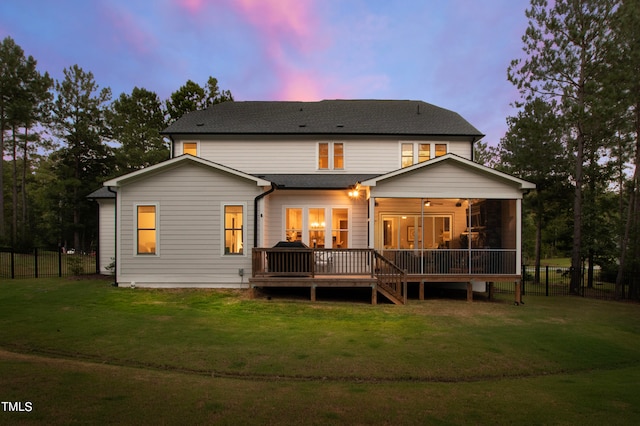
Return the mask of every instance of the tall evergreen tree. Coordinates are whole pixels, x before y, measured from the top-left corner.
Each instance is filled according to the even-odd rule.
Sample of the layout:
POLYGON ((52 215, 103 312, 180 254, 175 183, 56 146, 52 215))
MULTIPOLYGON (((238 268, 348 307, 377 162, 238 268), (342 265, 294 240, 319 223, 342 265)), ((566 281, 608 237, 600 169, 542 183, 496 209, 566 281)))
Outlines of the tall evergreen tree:
MULTIPOLYGON (((27 190, 27 175, 30 169, 29 154, 36 149, 30 145, 39 140, 39 136, 33 129, 38 124, 45 124, 50 104, 52 80, 47 73, 42 74, 36 69, 37 61, 31 56, 25 57, 23 50, 8 36, 0 46, 0 65, 2 74, 0 80, 0 126, 2 130, 0 137, 0 151, 5 154, 5 131, 9 131, 11 144, 10 154, 12 167, 11 181, 12 193, 11 203, 12 221, 11 241, 15 243, 19 242, 27 242, 27 231, 31 228, 27 222, 28 203, 27 190)), ((5 238, 4 199, 3 164, 0 164, 0 209, 2 216, 0 223, 0 239, 5 238)))
POLYGON ((188 112, 205 109, 211 105, 227 101, 234 101, 233 97, 230 91, 226 90, 221 91, 218 86, 218 80, 210 76, 204 88, 193 81, 189 80, 176 91, 172 93, 170 97, 166 102, 166 107, 170 123, 178 119, 188 112))
POLYGON ((509 129, 498 146, 500 161, 498 168, 513 174, 536 184, 535 194, 525 199, 532 204, 535 218, 535 246, 534 253, 536 270, 535 275, 536 283, 540 280, 539 271, 541 262, 542 240, 543 228, 551 206, 563 183, 568 177, 567 162, 564 156, 564 148, 562 144, 562 122, 555 114, 554 103, 549 104, 538 97, 525 104, 523 110, 519 112, 517 116, 508 118, 509 129))
MULTIPOLYGON (((640 0, 624 0, 614 16, 613 29, 615 36, 613 48, 609 50, 610 58, 609 77, 607 90, 617 93, 621 102, 613 103, 623 121, 620 127, 619 148, 610 154, 622 164, 630 160, 632 167, 631 178, 626 187, 620 182, 621 195, 626 188, 627 200, 621 198, 620 209, 623 226, 620 242, 619 265, 616 281, 616 293, 621 296, 623 279, 625 274, 637 281, 632 289, 636 298, 640 298, 640 283, 637 278, 640 274, 640 171, 638 167, 640 163, 640 81, 638 77, 640 73, 640 0)), ((619 165, 619 174, 621 178, 626 176, 619 165)))
POLYGON ((121 144, 115 151, 116 167, 116 173, 120 174, 132 171, 158 163, 169 158, 169 149, 160 133, 164 128, 166 124, 161 102, 156 94, 143 88, 135 87, 130 95, 122 93, 119 98, 113 101, 108 112, 108 120, 111 131, 111 137, 121 144))
POLYGON ((72 235, 73 247, 77 249, 87 249, 86 244, 87 238, 85 232, 95 227, 95 209, 86 199, 87 195, 98 186, 107 175, 113 163, 112 153, 104 141, 107 131, 105 120, 106 103, 110 100, 111 94, 110 89, 104 88, 100 90, 91 72, 85 72, 79 66, 75 65, 64 70, 64 80, 56 83, 57 96, 53 108, 52 120, 54 133, 60 140, 61 146, 52 156, 58 178, 55 194, 58 198, 60 213, 65 223, 70 222, 73 226, 60 235, 61 244, 68 243, 66 231, 72 235))
POLYGON ((567 147, 573 155, 574 169, 572 179, 574 187, 572 271, 570 288, 574 292, 578 292, 581 281, 581 267, 583 252, 583 191, 585 183, 585 165, 599 147, 598 141, 592 138, 601 118, 593 115, 602 96, 603 64, 606 60, 611 35, 610 26, 612 16, 618 5, 618 0, 557 0, 550 6, 546 0, 531 0, 531 7, 526 12, 529 23, 523 39, 525 58, 512 61, 508 71, 509 80, 517 86, 526 101, 539 97, 557 100, 558 114, 563 115, 566 125, 567 147))
POLYGON ((12 106, 16 99, 19 88, 19 71, 24 60, 24 51, 15 42, 11 37, 6 37, 0 44, 0 241, 9 239, 6 231, 4 181, 5 132, 11 128, 11 119, 10 114, 12 106))

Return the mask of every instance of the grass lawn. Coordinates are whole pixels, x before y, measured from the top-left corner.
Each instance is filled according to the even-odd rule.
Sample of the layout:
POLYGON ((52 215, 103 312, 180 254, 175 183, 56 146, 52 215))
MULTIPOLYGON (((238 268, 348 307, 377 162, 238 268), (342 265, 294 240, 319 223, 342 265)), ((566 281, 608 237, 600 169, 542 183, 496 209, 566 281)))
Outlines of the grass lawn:
POLYGON ((525 297, 525 305, 515 307, 509 294, 490 302, 437 299, 423 301, 411 300, 407 306, 377 305, 332 301, 315 303, 281 298, 252 300, 242 291, 128 289, 111 287, 108 281, 56 279, 6 280, 0 285, 0 401, 31 402, 31 412, 0 412, 0 424, 138 423, 145 424, 471 424, 637 424, 640 420, 640 305, 598 301, 573 297, 525 297))

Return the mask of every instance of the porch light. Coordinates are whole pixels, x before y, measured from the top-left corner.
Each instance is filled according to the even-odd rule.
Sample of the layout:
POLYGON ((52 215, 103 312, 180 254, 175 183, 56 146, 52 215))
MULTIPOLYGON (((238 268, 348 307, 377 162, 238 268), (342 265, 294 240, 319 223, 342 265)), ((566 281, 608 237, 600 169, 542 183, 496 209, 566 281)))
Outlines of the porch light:
POLYGON ((424 207, 429 207, 431 206, 431 202, 428 200, 424 202, 424 207))
POLYGON ((361 183, 357 182, 352 189, 348 192, 348 196, 351 198, 356 198, 359 196, 359 192, 360 184, 361 183))

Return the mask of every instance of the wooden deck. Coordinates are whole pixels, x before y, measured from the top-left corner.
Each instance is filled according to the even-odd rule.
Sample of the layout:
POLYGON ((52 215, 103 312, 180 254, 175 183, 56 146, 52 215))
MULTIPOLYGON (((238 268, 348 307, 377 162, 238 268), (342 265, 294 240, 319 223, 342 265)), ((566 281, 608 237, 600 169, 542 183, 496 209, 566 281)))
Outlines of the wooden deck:
POLYGON ((252 276, 249 280, 250 289, 266 287, 301 287, 310 289, 310 300, 315 301, 317 287, 346 287, 361 288, 370 287, 372 304, 377 304, 377 293, 381 294, 394 303, 405 304, 407 300, 407 287, 410 282, 419 285, 419 299, 424 300, 424 288, 431 283, 467 283, 467 301, 473 301, 473 282, 487 282, 489 297, 492 297, 492 282, 513 282, 515 286, 515 304, 521 303, 521 275, 517 274, 456 273, 418 274, 400 268, 387 258, 372 249, 319 249, 253 248, 252 276))

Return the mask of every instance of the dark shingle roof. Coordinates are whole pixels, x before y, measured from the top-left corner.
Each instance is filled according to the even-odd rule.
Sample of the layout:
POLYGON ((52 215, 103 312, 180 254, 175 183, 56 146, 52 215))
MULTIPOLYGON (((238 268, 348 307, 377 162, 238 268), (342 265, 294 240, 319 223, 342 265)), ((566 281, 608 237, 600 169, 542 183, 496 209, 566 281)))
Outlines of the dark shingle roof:
POLYGON ((359 182, 379 176, 376 174, 268 174, 262 175, 255 176, 275 183, 280 189, 346 189, 352 187, 359 182))
POLYGON ((99 188, 88 195, 87 194, 87 198, 92 199, 115 198, 115 193, 108 191, 110 190, 106 187, 101 187, 99 188))
POLYGON ((479 137, 484 135, 457 113, 421 101, 403 100, 325 100, 317 102, 254 101, 244 102, 226 102, 214 105, 205 110, 188 113, 164 130, 163 134, 307 134, 406 135, 462 136, 479 137))

